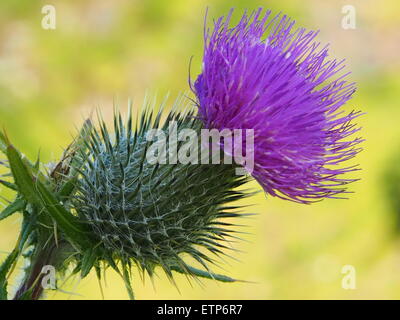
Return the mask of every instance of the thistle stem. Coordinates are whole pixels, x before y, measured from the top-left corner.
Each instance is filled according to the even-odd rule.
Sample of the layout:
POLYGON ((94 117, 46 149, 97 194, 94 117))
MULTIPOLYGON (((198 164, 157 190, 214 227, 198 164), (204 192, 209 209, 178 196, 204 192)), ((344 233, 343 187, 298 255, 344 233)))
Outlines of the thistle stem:
POLYGON ((44 266, 53 264, 56 254, 56 247, 54 244, 46 248, 38 246, 35 250, 36 251, 33 256, 30 265, 26 271, 25 277, 22 283, 16 293, 14 299, 15 300, 23 299, 38 300, 40 299, 43 293, 44 288, 42 282, 44 275, 42 271, 44 266))

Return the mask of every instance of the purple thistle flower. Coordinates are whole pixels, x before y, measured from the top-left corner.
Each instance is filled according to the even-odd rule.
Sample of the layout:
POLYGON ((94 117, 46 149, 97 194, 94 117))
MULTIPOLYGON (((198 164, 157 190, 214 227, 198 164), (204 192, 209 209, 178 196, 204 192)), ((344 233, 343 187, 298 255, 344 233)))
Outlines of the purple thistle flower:
POLYGON ((318 32, 294 28, 295 22, 288 17, 277 15, 271 19, 271 12, 260 9, 249 15, 245 14, 236 26, 229 27, 232 10, 226 18, 222 17, 215 21, 212 33, 206 30, 202 73, 198 77, 192 88, 198 99, 199 116, 207 128, 226 129, 254 129, 254 155, 255 165, 252 174, 268 194, 303 203, 309 203, 325 197, 338 198, 337 194, 346 192, 345 185, 355 180, 338 177, 343 174, 355 170, 355 166, 342 167, 341 163, 352 158, 362 149, 357 147, 362 138, 348 138, 360 129, 352 121, 361 114, 353 111, 347 115, 341 108, 351 97, 355 91, 355 84, 345 81, 348 74, 338 74, 344 67, 344 61, 328 60, 328 46, 321 48, 319 43, 314 41, 318 32))

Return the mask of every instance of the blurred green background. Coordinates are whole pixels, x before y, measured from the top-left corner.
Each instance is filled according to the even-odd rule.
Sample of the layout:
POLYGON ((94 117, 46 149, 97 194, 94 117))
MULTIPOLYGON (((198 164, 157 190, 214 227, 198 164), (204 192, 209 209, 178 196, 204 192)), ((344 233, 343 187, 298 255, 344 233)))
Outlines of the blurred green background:
MULTIPOLYGON (((398 161, 390 161, 400 146, 400 76, 399 52, 400 2, 393 0, 380 1, 364 0, 331 1, 309 0, 303 1, 275 0, 267 1, 107 0, 49 0, 43 1, 21 0, 1 0, 0 5, 0 125, 6 127, 11 140, 29 157, 34 159, 40 149, 42 161, 57 160, 84 117, 99 107, 106 117, 111 117, 113 100, 124 106, 130 96, 138 107, 146 92, 161 98, 169 92, 171 102, 183 91, 188 91, 188 62, 193 55, 192 76, 198 73, 202 55, 204 13, 208 6, 210 19, 227 13, 230 7, 236 7, 236 18, 246 9, 254 9, 260 6, 289 14, 303 27, 321 30, 319 39, 324 43, 330 43, 333 56, 347 59, 348 70, 352 70, 351 79, 358 83, 358 90, 348 109, 360 109, 368 113, 359 119, 365 139, 364 150, 356 159, 363 171, 353 175, 363 179, 350 187, 353 192, 348 200, 328 200, 312 205, 300 205, 259 195, 246 201, 255 205, 249 209, 259 214, 247 222, 248 241, 235 246, 244 252, 233 255, 241 261, 228 260, 220 272, 256 283, 221 284, 204 280, 203 287, 195 284, 191 287, 183 276, 177 276, 180 293, 161 272, 152 285, 148 278, 144 285, 136 273, 134 286, 138 299, 373 299, 396 299, 400 297, 400 236, 397 216, 390 197, 400 197, 395 192, 388 197, 385 176, 398 161), (55 5, 57 22, 55 31, 41 28, 42 7, 47 4, 55 5), (342 6, 350 4, 356 8, 357 18, 355 31, 341 28, 342 6), (342 289, 343 265, 353 265, 356 271, 356 290, 342 289)), ((75 293, 49 293, 48 298, 67 299, 102 299, 95 275, 80 281, 75 281, 63 289, 75 293)), ((19 230, 20 218, 13 216, 0 223, 0 261, 13 246, 19 230)), ((122 281, 112 272, 108 272, 105 299, 127 299, 122 281)))

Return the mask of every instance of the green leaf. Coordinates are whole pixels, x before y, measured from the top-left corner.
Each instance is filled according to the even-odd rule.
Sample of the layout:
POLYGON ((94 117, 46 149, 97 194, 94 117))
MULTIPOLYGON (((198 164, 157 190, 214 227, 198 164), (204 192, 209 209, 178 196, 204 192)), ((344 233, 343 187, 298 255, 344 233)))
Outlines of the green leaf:
POLYGON ((26 202, 22 199, 21 198, 17 198, 17 199, 4 209, 0 214, 0 221, 8 217, 16 212, 22 211, 25 207, 26 206, 26 202))
POLYGON ((89 248, 84 254, 82 259, 81 272, 81 277, 83 278, 87 276, 93 267, 97 260, 97 256, 95 252, 95 250, 90 250, 89 248))
POLYGON ((90 119, 87 119, 84 123, 77 137, 73 142, 67 149, 72 154, 71 165, 70 164, 71 172, 71 177, 75 177, 80 173, 75 170, 75 168, 80 165, 79 164, 79 160, 78 163, 76 160, 75 153, 80 153, 84 152, 87 148, 87 142, 89 139, 93 130, 93 125, 90 119))
POLYGON ((87 234, 87 230, 83 224, 74 216, 67 210, 62 206, 52 192, 49 191, 42 183, 38 182, 37 185, 37 190, 41 197, 44 205, 48 213, 51 215, 63 232, 73 240, 75 240, 81 244, 90 245, 87 238, 88 237, 84 235, 87 234))
POLYGON ((58 195, 62 200, 65 198, 69 197, 75 188, 77 180, 77 177, 74 177, 70 179, 63 185, 58 193, 58 195))
POLYGON ((207 271, 205 271, 189 266, 187 266, 187 271, 182 269, 181 267, 176 266, 172 266, 171 269, 172 270, 176 272, 189 275, 215 280, 223 282, 243 282, 240 280, 234 279, 224 275, 212 273, 207 271))
POLYGON ((0 184, 1 184, 8 188, 9 189, 13 190, 14 191, 18 191, 18 189, 16 185, 7 181, 1 180, 0 179, 0 184))
POLYGON ((34 178, 22 160, 20 155, 14 147, 10 145, 7 148, 7 155, 12 173, 14 178, 15 183, 17 186, 19 191, 24 198, 29 202, 37 205, 41 205, 40 199, 37 194, 34 182, 34 178))
POLYGON ((19 251, 16 247, 8 256, 1 265, 0 268, 0 280, 6 278, 8 273, 19 254, 19 251))
POLYGON ((65 199, 69 197, 74 190, 77 182, 79 173, 76 169, 79 165, 79 162, 77 165, 75 158, 75 154, 77 150, 81 150, 81 152, 85 151, 87 147, 87 141, 93 129, 92 122, 88 118, 84 123, 77 137, 71 145, 70 144, 65 152, 66 154, 70 153, 72 158, 70 162, 74 165, 69 165, 71 170, 70 173, 70 177, 61 187, 58 193, 59 198, 64 201, 65 199))
POLYGON ((7 287, 7 283, 8 285, 7 281, 1 280, 0 281, 0 300, 7 300, 8 296, 7 287))
POLYGON ((34 218, 33 220, 30 216, 28 218, 24 213, 24 218, 22 224, 20 235, 20 239, 17 245, 19 250, 22 252, 23 248, 31 233, 36 222, 34 218))
POLYGON ((12 173, 15 181, 21 194, 27 201, 40 207, 44 207, 49 215, 57 222, 57 224, 66 235, 79 244, 84 245, 90 245, 86 236, 85 237, 86 228, 80 221, 61 205, 54 194, 46 188, 44 184, 40 181, 35 179, 29 169, 25 164, 17 150, 10 144, 7 148, 7 155, 12 173))
POLYGON ((0 300, 7 300, 7 286, 8 282, 7 281, 7 277, 8 273, 16 261, 19 255, 19 251, 18 249, 14 249, 8 256, 2 264, 1 263, 0 270, 0 300))

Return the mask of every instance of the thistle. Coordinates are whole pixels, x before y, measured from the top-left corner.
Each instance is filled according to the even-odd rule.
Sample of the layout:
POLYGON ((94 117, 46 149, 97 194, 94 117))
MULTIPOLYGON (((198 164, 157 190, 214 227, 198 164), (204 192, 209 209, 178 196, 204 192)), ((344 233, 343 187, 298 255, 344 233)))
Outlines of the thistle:
POLYGON ((115 110, 112 131, 99 116, 98 126, 88 119, 73 142, 67 147, 60 161, 53 166, 43 165, 38 158, 34 163, 27 159, 13 146, 5 133, 0 133, 0 150, 7 158, 0 162, 8 171, 0 180, 1 184, 15 193, 15 197, 0 215, 0 220, 18 212, 23 214, 22 229, 15 248, 0 266, 0 299, 9 299, 8 280, 19 258, 26 258, 29 262, 23 279, 13 299, 38 299, 43 295, 42 266, 53 265, 60 275, 80 275, 83 279, 93 269, 101 281, 104 269, 111 268, 121 275, 129 295, 133 300, 132 268, 138 269, 143 278, 146 274, 152 277, 160 268, 174 284, 174 272, 185 274, 190 279, 201 277, 226 282, 238 281, 229 277, 213 273, 211 268, 231 248, 228 243, 237 238, 234 220, 248 215, 236 201, 252 195, 241 188, 249 179, 248 175, 238 175, 237 169, 247 169, 268 194, 306 204, 324 198, 333 198, 346 191, 344 185, 355 180, 340 177, 356 168, 338 166, 359 153, 361 138, 349 138, 359 130, 352 121, 360 114, 354 111, 344 116, 340 109, 354 92, 354 84, 345 82, 345 75, 334 77, 343 67, 343 63, 327 60, 327 48, 320 50, 314 40, 317 33, 293 28, 295 24, 286 17, 269 19, 270 13, 259 10, 249 16, 245 14, 237 26, 229 27, 230 17, 217 19, 211 34, 206 32, 203 71, 191 86, 197 98, 198 113, 180 100, 169 113, 162 106, 157 110, 148 104, 133 117, 131 105, 126 120, 115 110), (250 149, 255 161, 252 172, 246 161, 224 161, 237 153, 224 147, 247 149, 247 139, 206 142, 199 138, 205 129, 224 130, 251 130, 254 134, 254 146, 250 149), (211 162, 196 162, 192 156, 211 152, 216 151, 211 162), (170 139, 174 132, 191 132, 187 139, 170 139), (199 268, 189 265, 187 258, 196 261, 199 268), (175 123, 174 130, 170 130, 170 123, 175 123), (164 138, 153 143, 157 136, 164 138), (179 148, 178 157, 173 155, 179 148), (167 155, 170 161, 163 162, 167 155))
MULTIPOLYGON (((80 175, 76 185, 76 191, 72 205, 81 221, 88 225, 96 239, 95 256, 98 261, 105 260, 110 266, 121 262, 124 269, 129 269, 131 264, 135 264, 138 269, 153 276, 155 267, 160 266, 173 282, 172 271, 178 271, 194 276, 197 272, 183 260, 182 255, 191 256, 204 267, 205 271, 209 271, 208 263, 213 263, 213 259, 199 248, 205 248, 210 254, 217 255, 225 253, 220 249, 227 249, 223 242, 231 237, 232 230, 225 228, 231 224, 224 222, 225 218, 240 217, 240 213, 232 211, 238 208, 228 205, 231 201, 243 198, 245 193, 235 190, 247 181, 247 177, 235 176, 235 165, 171 164, 149 163, 146 158, 152 142, 145 138, 150 129, 160 129, 168 135, 170 122, 176 122, 178 132, 189 129, 199 132, 201 128, 201 122, 195 119, 192 112, 169 113, 165 121, 161 122, 162 110, 153 118, 151 113, 145 110, 136 129, 132 133, 132 118, 128 116, 128 122, 124 124, 120 115, 116 115, 114 123, 115 138, 111 138, 103 122, 100 131, 93 130, 87 142, 87 151, 77 156, 80 175)), ((167 153, 174 147, 168 144, 167 153)))
POLYGON ((351 112, 347 114, 341 108, 352 96, 355 91, 355 84, 345 80, 349 73, 340 74, 344 66, 344 61, 328 60, 328 46, 322 47, 315 39, 318 33, 295 27, 295 22, 286 16, 271 17, 271 12, 260 9, 248 15, 245 13, 237 25, 230 27, 230 21, 233 11, 228 16, 217 19, 211 32, 206 31, 202 73, 198 77, 192 87, 198 99, 199 116, 206 128, 226 129, 254 129, 255 142, 254 151, 255 165, 252 175, 262 186, 267 194, 303 203, 307 203, 325 198, 334 198, 346 191, 345 185, 355 180, 341 177, 344 174, 355 170, 355 166, 343 166, 342 163, 354 157, 361 149, 357 146, 363 139, 353 137, 359 129, 354 123, 354 119, 359 116, 360 112, 351 112))
POLYGON ((152 144, 146 137, 150 129, 159 129, 168 135, 168 124, 175 121, 178 131, 188 128, 198 133, 203 125, 188 108, 181 112, 171 111, 163 122, 161 108, 156 115, 147 107, 137 118, 135 126, 131 112, 125 124, 120 113, 114 115, 114 134, 110 133, 104 121, 99 121, 99 129, 94 128, 90 120, 86 122, 78 138, 66 150, 62 160, 49 172, 42 172, 28 161, 11 145, 6 137, 2 135, 4 147, 15 183, 2 181, 8 186, 19 192, 16 201, 10 204, 2 218, 20 210, 26 212, 27 221, 34 221, 32 228, 23 231, 27 240, 20 240, 15 255, 10 256, 12 264, 5 263, 5 276, 17 259, 29 247, 34 247, 31 267, 15 298, 19 299, 27 297, 35 299, 41 296, 40 278, 41 266, 53 264, 63 272, 71 265, 75 266, 72 273, 84 277, 94 268, 101 280, 101 269, 111 267, 121 275, 126 285, 130 298, 134 297, 131 281, 131 269, 134 264, 141 272, 153 277, 156 267, 160 267, 173 283, 173 272, 185 273, 189 278, 202 277, 228 282, 237 281, 229 277, 211 273, 210 267, 220 255, 226 255, 226 249, 231 249, 223 243, 236 237, 227 218, 236 218, 247 215, 237 211, 240 207, 230 203, 250 195, 237 189, 249 179, 235 174, 236 164, 199 164, 195 165, 150 163, 145 159, 152 144), (189 256, 199 263, 203 270, 187 265, 183 256, 189 256), (16 205, 21 200, 24 208, 16 205))

